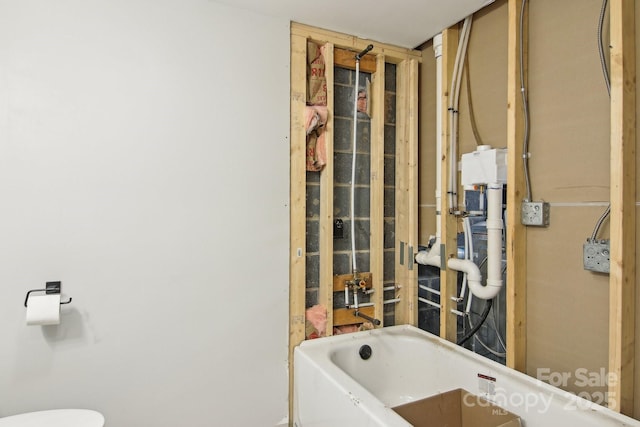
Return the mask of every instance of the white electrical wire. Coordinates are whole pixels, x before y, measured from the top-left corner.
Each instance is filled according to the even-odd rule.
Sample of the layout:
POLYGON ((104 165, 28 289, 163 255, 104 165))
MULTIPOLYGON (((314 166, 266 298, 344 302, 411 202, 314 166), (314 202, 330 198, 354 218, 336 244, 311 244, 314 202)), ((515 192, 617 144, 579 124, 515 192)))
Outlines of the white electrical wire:
POLYGON ((448 110, 450 117, 449 123, 450 151, 450 172, 448 190, 449 207, 454 212, 458 210, 457 191, 457 147, 458 115, 459 97, 464 65, 473 16, 470 15, 465 18, 458 45, 451 82, 449 103, 448 110))

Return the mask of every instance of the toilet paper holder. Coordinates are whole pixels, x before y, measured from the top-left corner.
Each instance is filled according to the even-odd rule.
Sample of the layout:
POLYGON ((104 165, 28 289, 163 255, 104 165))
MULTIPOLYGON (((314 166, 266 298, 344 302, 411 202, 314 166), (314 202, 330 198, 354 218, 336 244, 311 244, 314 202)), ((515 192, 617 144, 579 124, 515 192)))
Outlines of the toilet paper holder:
MULTIPOLYGON (((37 289, 29 290, 26 295, 24 303, 24 306, 27 307, 27 304, 30 294, 34 292, 44 292, 47 294, 61 294, 61 284, 60 280, 55 282, 46 282, 46 289, 37 289)), ((73 300, 70 296, 68 301, 60 302, 60 304, 68 304, 73 300)))

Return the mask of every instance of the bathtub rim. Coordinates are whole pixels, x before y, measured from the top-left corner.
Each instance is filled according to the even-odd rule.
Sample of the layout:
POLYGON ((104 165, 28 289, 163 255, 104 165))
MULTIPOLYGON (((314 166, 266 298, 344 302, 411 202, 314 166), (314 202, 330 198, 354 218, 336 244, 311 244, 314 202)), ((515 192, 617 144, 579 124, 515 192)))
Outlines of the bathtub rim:
POLYGON ((329 374, 331 379, 339 388, 345 389, 336 378, 343 378, 351 388, 362 390, 365 399, 359 399, 368 403, 371 399, 380 405, 373 405, 394 412, 390 407, 381 402, 376 396, 353 378, 332 360, 330 348, 335 345, 352 342, 363 341, 370 337, 390 335, 391 336, 406 336, 419 340, 427 340, 447 351, 453 352, 486 367, 488 371, 492 371, 513 378, 517 381, 538 389, 543 392, 551 394, 566 404, 577 403, 578 411, 589 412, 598 412, 602 416, 608 417, 622 425, 640 426, 640 421, 583 398, 572 393, 546 383, 523 372, 517 371, 499 363, 477 354, 465 348, 411 325, 398 325, 370 330, 338 335, 303 341, 294 351, 294 363, 295 361, 296 353, 309 359, 315 366, 329 374))

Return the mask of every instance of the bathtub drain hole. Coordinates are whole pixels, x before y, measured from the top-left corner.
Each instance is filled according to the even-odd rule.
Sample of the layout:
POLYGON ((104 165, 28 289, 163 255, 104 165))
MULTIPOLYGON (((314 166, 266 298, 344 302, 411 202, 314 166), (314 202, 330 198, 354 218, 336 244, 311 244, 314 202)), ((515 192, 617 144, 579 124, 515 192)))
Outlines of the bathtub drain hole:
POLYGON ((360 347, 359 352, 360 357, 364 360, 368 360, 371 356, 372 354, 372 350, 370 346, 368 345, 364 345, 360 347))

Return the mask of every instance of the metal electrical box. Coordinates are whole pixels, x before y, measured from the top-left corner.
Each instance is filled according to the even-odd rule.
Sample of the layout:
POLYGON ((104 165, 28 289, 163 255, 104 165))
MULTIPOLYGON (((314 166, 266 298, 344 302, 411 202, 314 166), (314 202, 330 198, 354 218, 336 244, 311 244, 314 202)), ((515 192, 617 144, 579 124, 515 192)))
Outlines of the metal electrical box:
POLYGON ((583 246, 583 265, 585 270, 603 273, 610 273, 610 242, 608 239, 598 240, 594 240, 588 239, 587 241, 583 246))
POLYGON ((545 227, 550 225, 550 206, 548 202, 537 201, 535 202, 526 202, 522 202, 521 217, 521 221, 523 225, 536 226, 541 226, 545 227))

